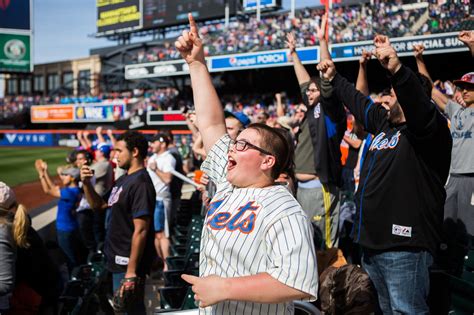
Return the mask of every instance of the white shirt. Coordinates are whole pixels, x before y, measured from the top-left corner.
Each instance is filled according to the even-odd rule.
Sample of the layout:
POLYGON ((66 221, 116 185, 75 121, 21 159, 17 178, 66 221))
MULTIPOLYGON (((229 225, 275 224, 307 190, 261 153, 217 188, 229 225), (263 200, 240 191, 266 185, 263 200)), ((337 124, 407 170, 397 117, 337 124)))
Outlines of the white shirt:
MULTIPOLYGON (((227 154, 231 139, 226 133, 212 148, 201 167, 217 185, 217 191, 209 206, 204 223, 201 241, 199 276, 217 275, 226 278, 253 275, 265 272, 282 283, 311 295, 310 301, 316 299, 318 288, 318 279, 315 249, 313 242, 313 232, 309 221, 301 207, 288 190, 281 186, 271 186, 263 188, 238 188, 231 185, 226 179, 228 158, 227 154)), ((199 311, 208 314, 293 314, 294 307, 292 302, 271 304, 231 301, 225 301, 199 311)))
POLYGON ((169 185, 165 184, 156 173, 156 172, 150 169, 149 165, 153 162, 155 162, 158 170, 162 172, 168 173, 175 169, 176 164, 176 160, 169 151, 159 154, 154 154, 148 159, 148 163, 147 170, 152 180, 153 184, 155 188, 157 199, 162 199, 162 196, 169 194, 169 185))

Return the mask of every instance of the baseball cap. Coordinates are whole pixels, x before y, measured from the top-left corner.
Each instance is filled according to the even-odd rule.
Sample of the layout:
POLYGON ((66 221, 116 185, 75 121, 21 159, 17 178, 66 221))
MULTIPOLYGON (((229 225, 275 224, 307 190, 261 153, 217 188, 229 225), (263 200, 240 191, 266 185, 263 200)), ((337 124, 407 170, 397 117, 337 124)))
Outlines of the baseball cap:
POLYGON ((99 143, 96 148, 96 150, 100 151, 108 158, 110 156, 111 148, 107 143, 99 143))
POLYGON ((474 72, 470 72, 463 75, 460 80, 454 80, 453 83, 457 86, 463 88, 461 87, 465 87, 474 88, 474 72))
POLYGON ((78 180, 80 177, 80 170, 77 168, 73 167, 69 167, 62 170, 61 173, 63 175, 68 175, 72 177, 76 180, 78 180))
POLYGON ((0 182, 0 208, 7 210, 12 208, 16 203, 16 196, 13 190, 7 185, 3 182, 0 182))
POLYGON ((245 128, 251 123, 250 119, 244 113, 240 112, 234 112, 224 111, 225 118, 232 117, 236 118, 243 126, 245 128))
POLYGON ((152 143, 156 141, 163 142, 167 144, 169 144, 170 139, 169 138, 166 134, 162 133, 157 133, 159 134, 154 135, 151 140, 152 143))

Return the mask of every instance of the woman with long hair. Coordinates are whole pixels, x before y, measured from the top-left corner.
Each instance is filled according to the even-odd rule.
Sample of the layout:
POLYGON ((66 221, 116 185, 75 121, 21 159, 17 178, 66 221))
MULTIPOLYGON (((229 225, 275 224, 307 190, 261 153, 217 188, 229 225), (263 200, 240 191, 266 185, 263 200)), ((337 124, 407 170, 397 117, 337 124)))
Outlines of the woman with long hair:
POLYGON ((0 182, 0 314, 3 314, 10 309, 10 300, 15 282, 15 268, 17 248, 28 248, 29 244, 27 240, 27 232, 30 226, 30 222, 27 216, 24 206, 17 204, 15 195, 12 189, 2 182, 0 182))

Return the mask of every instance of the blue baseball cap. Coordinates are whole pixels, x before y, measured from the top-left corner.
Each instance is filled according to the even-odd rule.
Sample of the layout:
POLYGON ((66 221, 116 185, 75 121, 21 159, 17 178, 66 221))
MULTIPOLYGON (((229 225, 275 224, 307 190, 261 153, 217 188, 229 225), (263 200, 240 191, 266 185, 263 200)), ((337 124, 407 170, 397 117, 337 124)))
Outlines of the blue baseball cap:
POLYGON ((248 116, 241 112, 234 112, 224 111, 225 118, 232 117, 237 119, 243 126, 245 128, 251 123, 250 118, 249 120, 248 116))
POLYGON ((106 143, 99 143, 96 147, 95 149, 102 152, 106 158, 108 158, 110 157, 111 147, 106 143))

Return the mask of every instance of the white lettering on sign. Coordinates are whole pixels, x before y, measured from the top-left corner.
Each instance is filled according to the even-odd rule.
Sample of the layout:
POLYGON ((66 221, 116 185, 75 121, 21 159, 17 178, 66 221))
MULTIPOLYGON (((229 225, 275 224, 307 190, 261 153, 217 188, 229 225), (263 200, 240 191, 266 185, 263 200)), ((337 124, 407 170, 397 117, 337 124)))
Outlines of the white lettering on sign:
POLYGON ((177 68, 173 65, 166 65, 162 66, 156 66, 153 68, 153 72, 156 74, 162 74, 173 73, 177 72, 177 68))
POLYGON ((88 119, 104 119, 102 107, 84 107, 85 117, 88 119))

